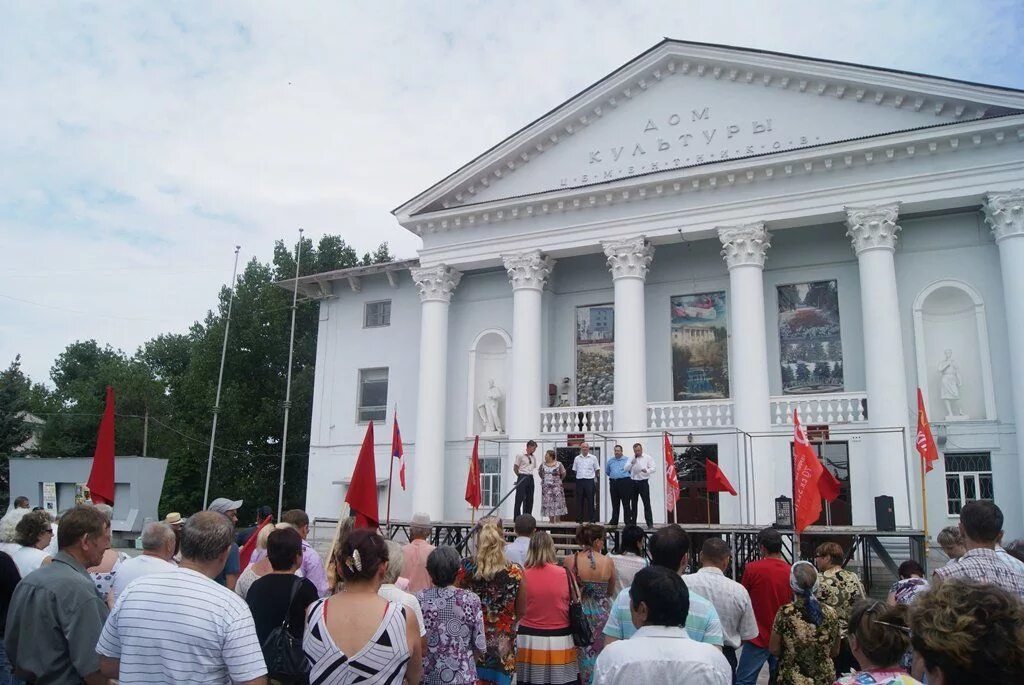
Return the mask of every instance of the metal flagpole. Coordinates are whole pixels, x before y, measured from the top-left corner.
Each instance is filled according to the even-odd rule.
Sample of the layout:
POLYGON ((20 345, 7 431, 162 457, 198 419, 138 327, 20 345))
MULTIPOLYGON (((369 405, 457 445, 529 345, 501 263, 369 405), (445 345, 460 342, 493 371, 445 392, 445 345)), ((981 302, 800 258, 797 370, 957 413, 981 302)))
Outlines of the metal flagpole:
POLYGON ((284 414, 281 451, 279 487, 277 514, 277 521, 281 520, 283 501, 283 491, 285 479, 285 465, 290 405, 290 397, 294 340, 297 306, 298 281, 300 272, 301 253, 303 229, 300 228, 296 257, 296 271, 293 292, 290 339, 286 380, 286 395, 284 403, 284 414))
POLYGON ((929 533, 927 511, 927 502, 925 482, 926 475, 925 464, 925 459, 919 454, 921 477, 922 511, 923 518, 922 518, 924 537, 924 562, 922 565, 927 572, 929 546, 929 533))
MULTIPOLYGON (((391 500, 393 479, 393 475, 395 456, 393 449, 394 445, 392 445, 392 452, 390 460, 390 464, 388 486, 388 492, 386 516, 386 530, 389 530, 390 524, 390 516, 391 500)), ((394 410, 394 421, 397 422, 397 404, 394 410)))
POLYGON ((208 504, 216 430, 217 426, 223 375, 225 363, 232 308, 236 284, 237 269, 240 246, 236 244, 234 265, 232 277, 222 350, 213 412, 211 433, 204 493, 203 507, 204 511, 208 504))

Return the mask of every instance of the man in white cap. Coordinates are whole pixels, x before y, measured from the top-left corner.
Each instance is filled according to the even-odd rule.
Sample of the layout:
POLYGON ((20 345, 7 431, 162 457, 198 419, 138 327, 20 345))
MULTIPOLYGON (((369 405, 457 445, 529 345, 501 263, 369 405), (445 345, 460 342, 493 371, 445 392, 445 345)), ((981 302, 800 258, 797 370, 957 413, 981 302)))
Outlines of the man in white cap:
MULTIPOLYGON (((224 568, 220 574, 214 578, 215 581, 233 591, 240 573, 240 549, 236 543, 232 542, 230 551, 224 568)), ((226 498, 218 498, 209 504, 208 510, 225 515, 231 522, 233 527, 238 524, 237 510, 241 508, 243 500, 236 501, 226 498)))
POLYGON ((412 518, 409 530, 410 543, 403 547, 403 571, 409 582, 407 590, 411 595, 432 586, 426 567, 427 557, 436 548, 427 542, 432 529, 432 523, 430 517, 424 513, 416 513, 412 518))

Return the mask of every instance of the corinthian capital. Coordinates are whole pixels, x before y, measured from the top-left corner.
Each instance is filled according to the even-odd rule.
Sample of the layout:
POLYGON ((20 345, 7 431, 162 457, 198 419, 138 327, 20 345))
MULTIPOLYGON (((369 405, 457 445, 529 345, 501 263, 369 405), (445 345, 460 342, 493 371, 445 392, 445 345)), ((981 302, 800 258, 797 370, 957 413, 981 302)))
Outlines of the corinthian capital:
POLYGON ((851 238, 855 253, 858 257, 866 251, 880 249, 894 252, 898 232, 902 229, 897 223, 900 204, 896 203, 862 207, 846 207, 848 231, 846 235, 851 238))
POLYGON ((601 243, 609 268, 614 280, 621 278, 634 278, 645 279, 650 264, 653 258, 654 248, 646 240, 644 235, 629 239, 612 241, 605 241, 601 243))
POLYGON ((432 267, 411 269, 411 276, 419 291, 421 302, 436 301, 449 302, 454 291, 461 279, 462 273, 443 263, 432 267))
POLYGON ((1009 237, 1024 235, 1024 187, 1008 191, 987 193, 984 204, 985 221, 989 224, 997 242, 1009 237))
POLYGON ((741 266, 755 266, 763 268, 767 250, 770 246, 770 235, 765 228, 763 222, 748 224, 730 227, 721 227, 717 229, 720 240, 723 246, 721 253, 725 260, 729 269, 741 266))
POLYGON ((515 290, 523 289, 542 290, 550 274, 555 262, 549 257, 542 254, 540 250, 531 250, 526 252, 502 255, 502 257, 510 282, 515 290))

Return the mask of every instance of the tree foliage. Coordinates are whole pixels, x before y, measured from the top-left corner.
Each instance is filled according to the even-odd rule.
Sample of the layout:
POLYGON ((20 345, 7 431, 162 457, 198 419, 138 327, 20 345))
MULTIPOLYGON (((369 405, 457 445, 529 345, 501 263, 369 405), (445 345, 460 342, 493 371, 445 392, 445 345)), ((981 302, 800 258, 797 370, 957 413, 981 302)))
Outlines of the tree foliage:
MULTIPOLYGON (((35 400, 47 421, 37 452, 48 457, 92 456, 106 385, 115 387, 117 407, 116 441, 117 455, 142 455, 145 415, 149 414, 147 455, 169 459, 160 511, 194 512, 202 506, 216 387, 231 291, 226 285, 219 291, 217 307, 183 333, 165 333, 147 341, 132 356, 92 340, 75 342, 65 349, 51 368, 52 392, 35 400)), ((237 279, 231 316, 209 496, 246 500, 242 515, 246 519, 261 504, 276 505, 277 498, 291 314, 292 293, 275 284, 295 276, 295 248, 277 240, 271 264, 252 259, 237 279)), ((284 502, 284 509, 304 506, 318 318, 317 302, 300 298, 297 305, 284 502)), ((339 236, 323 236, 316 246, 307 238, 302 239, 301 275, 394 260, 386 243, 362 257, 339 236)), ((24 403, 32 401, 31 383, 24 382, 14 394, 24 403)), ((0 428, 3 424, 4 408, 0 406, 0 428)))

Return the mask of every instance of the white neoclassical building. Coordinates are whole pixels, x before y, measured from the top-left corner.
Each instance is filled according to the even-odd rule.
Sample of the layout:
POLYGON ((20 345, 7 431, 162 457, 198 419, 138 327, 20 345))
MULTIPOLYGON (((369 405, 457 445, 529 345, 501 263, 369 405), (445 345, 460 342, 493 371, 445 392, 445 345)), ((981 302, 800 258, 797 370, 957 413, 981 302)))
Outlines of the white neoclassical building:
MULTIPOLYGON (((393 411, 397 409, 409 464, 409 491, 393 493, 392 515, 401 518, 420 510, 451 521, 469 519, 463 495, 473 435, 480 435, 485 501, 495 503, 512 485, 511 460, 530 437, 568 462, 584 437, 604 458, 616 443, 641 443, 661 463, 663 433, 670 436, 683 488, 675 513, 668 513, 659 473, 652 488, 656 521, 759 523, 775 521, 775 497, 792 494, 790 447, 793 411, 812 429, 821 458, 842 482, 843 492, 824 512, 821 523, 875 525, 875 496, 892 496, 898 526, 923 527, 922 476, 914 446, 917 388, 921 388, 943 457, 925 480, 929 529, 950 525, 967 499, 993 496, 1004 510, 1010 535, 1022 534, 1024 418, 1024 98, 1021 91, 875 68, 737 48, 665 40, 497 144, 393 211, 399 223, 424 241, 418 259, 303 277, 301 291, 321 301, 306 508, 318 516, 337 516, 367 420, 375 420, 383 512, 393 411), (738 489, 738 496, 706 494, 704 459, 715 461, 738 489)), ((607 520, 607 488, 601 486, 601 516, 607 520)))

